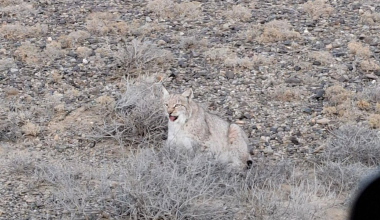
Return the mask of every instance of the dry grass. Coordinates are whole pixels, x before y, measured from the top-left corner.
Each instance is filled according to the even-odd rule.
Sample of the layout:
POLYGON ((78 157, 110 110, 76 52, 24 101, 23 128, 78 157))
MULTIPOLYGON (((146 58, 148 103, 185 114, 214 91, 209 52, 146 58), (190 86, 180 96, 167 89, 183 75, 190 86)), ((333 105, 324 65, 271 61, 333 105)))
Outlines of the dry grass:
POLYGON ((22 131, 24 135, 31 136, 37 136, 39 134, 40 130, 41 130, 39 126, 31 122, 27 122, 26 124, 21 127, 21 131, 22 131))
POLYGON ((379 65, 376 61, 371 59, 372 60, 362 60, 359 65, 360 65, 360 69, 366 72, 377 71, 375 70, 380 70, 380 66, 379 65))
POLYGON ((127 69, 127 74, 131 77, 136 69, 138 74, 142 70, 151 70, 158 66, 165 64, 165 65, 169 65, 173 59, 171 52, 167 50, 160 49, 154 44, 148 41, 143 42, 139 40, 134 39, 130 44, 120 48, 115 54, 115 56, 117 59, 117 63, 124 68, 127 69))
POLYGON ((372 25, 378 25, 376 24, 380 23, 380 14, 376 12, 366 11, 361 15, 360 20, 361 22, 365 24, 372 25))
POLYGON ((27 63, 29 65, 40 65, 42 61, 41 53, 40 49, 35 46, 29 42, 23 42, 20 47, 18 47, 16 51, 14 53, 15 57, 23 62, 27 63))
POLYGON ((255 55, 251 57, 246 57, 240 58, 235 55, 232 55, 224 59, 224 63, 226 67, 231 67, 236 68, 238 67, 248 69, 252 69, 259 66, 265 66, 273 63, 274 61, 274 59, 269 57, 267 57, 260 55, 255 55))
MULTIPOLYGON (((363 164, 364 166, 373 167, 380 165, 380 137, 378 131, 369 128, 352 125, 344 125, 337 130, 333 132, 333 136, 330 138, 326 144, 325 150, 322 156, 327 161, 335 162, 344 165, 349 165, 359 163, 363 164)), ((374 117, 380 120, 380 117, 374 117)))
POLYGON ((357 107, 361 110, 365 110, 367 111, 369 110, 371 106, 370 103, 369 103, 365 100, 360 100, 356 103, 357 107))
POLYGON ((31 15, 35 15, 36 14, 36 10, 34 9, 32 4, 29 4, 21 0, 17 0, 13 1, 0 1, 0 16, 3 17, 11 17, 24 18, 31 15))
POLYGON ((59 40, 62 46, 62 47, 67 48, 75 47, 77 45, 81 45, 84 41, 90 37, 90 33, 86 31, 80 30, 72 32, 69 35, 65 36, 61 36, 59 40))
POLYGON ((295 88, 291 88, 282 86, 277 86, 279 87, 276 87, 271 95, 271 97, 275 100, 283 102, 291 102, 298 98, 299 96, 299 92, 296 91, 299 89, 295 88))
POLYGON ((352 41, 348 43, 348 46, 349 52, 359 57, 367 59, 371 56, 370 50, 368 46, 363 46, 360 42, 352 41))
POLYGON ((156 16, 163 19, 169 18, 170 19, 176 17, 180 17, 183 19, 193 19, 199 17, 201 13, 200 8, 201 3, 195 2, 188 2, 176 3, 172 0, 150 0, 147 5, 147 9, 151 12, 156 16))
POLYGON ((25 26, 18 23, 14 24, 3 24, 0 28, 0 36, 6 39, 17 40, 27 38, 36 37, 40 37, 41 35, 45 35, 48 31, 48 26, 43 24, 37 24, 34 26, 25 26))
POLYGON ((251 10, 243 6, 239 5, 234 5, 231 10, 228 10, 225 14, 226 17, 231 20, 238 21, 246 21, 250 19, 252 17, 251 10))
POLYGON ((76 53, 78 56, 79 57, 83 58, 88 57, 92 54, 93 50, 91 48, 85 47, 79 47, 76 49, 76 53))
POLYGON ((240 31, 238 35, 240 39, 241 38, 243 39, 247 42, 252 42, 260 35, 261 35, 263 29, 261 25, 257 25, 255 24, 253 25, 249 25, 245 31, 240 31))
POLYGON ((327 87, 325 95, 328 100, 330 104, 330 105, 335 106, 341 104, 342 104, 348 99, 351 97, 351 92, 350 92, 346 90, 342 87, 338 85, 327 87))
POLYGON ((308 55, 309 58, 319 62, 324 65, 328 65, 334 62, 335 59, 334 58, 331 54, 330 52, 326 51, 312 51, 314 52, 309 52, 308 55))
POLYGON ((376 103, 375 107, 375 111, 376 113, 380 113, 380 103, 376 103))
POLYGON ((151 144, 160 145, 163 138, 166 134, 167 120, 162 112, 163 112, 161 100, 161 89, 160 85, 153 82, 147 82, 140 79, 130 80, 126 85, 126 91, 115 101, 109 97, 99 97, 96 101, 106 110, 105 113, 109 113, 107 117, 104 118, 104 123, 93 136, 95 138, 105 137, 114 139, 118 141, 121 146, 125 143, 134 144, 141 146, 145 146, 151 144), (113 111, 110 113, 109 110, 114 106, 113 111))
POLYGON ((89 14, 86 19, 86 27, 89 32, 93 34, 102 35, 100 36, 107 34, 112 33, 116 34, 125 35, 129 32, 131 28, 129 24, 123 21, 120 21, 119 16, 119 15, 113 13, 105 12, 94 12, 90 14, 89 14))
POLYGON ((291 24, 286 20, 274 20, 265 24, 264 27, 263 32, 256 40, 261 43, 266 43, 275 42, 293 39, 296 39, 300 37, 299 33, 292 30, 293 29, 291 24))
POLYGON ((378 129, 380 128, 380 114, 374 114, 370 115, 368 119, 368 123, 371 128, 378 129))
POLYGON ((59 59, 65 56, 66 52, 65 50, 62 50, 62 46, 60 42, 56 41, 53 41, 47 44, 45 49, 43 52, 45 56, 43 57, 45 61, 53 61, 57 59, 59 59))
POLYGON ((326 0, 309 0, 309 1, 303 4, 302 7, 302 8, 309 16, 311 18, 314 20, 318 20, 321 17, 327 17, 331 15, 333 13, 334 9, 328 4, 326 4, 326 0))
POLYGON ((205 57, 212 61, 216 61, 219 60, 223 61, 229 57, 233 53, 227 48, 214 48, 207 51, 204 53, 205 57))
POLYGON ((198 39, 197 37, 193 36, 191 37, 184 37, 180 39, 180 44, 179 44, 182 49, 191 49, 202 48, 207 47, 208 43, 207 39, 198 39))
POLYGON ((42 202, 51 212, 59 218, 94 218, 100 214, 109 218, 122 219, 267 219, 318 219, 310 216, 323 216, 324 209, 334 205, 334 194, 330 194, 317 180, 313 179, 308 180, 302 172, 295 171, 294 164, 284 160, 276 162, 265 159, 260 159, 254 163, 252 168, 246 172, 240 173, 226 171, 225 167, 214 159, 203 155, 190 156, 164 148, 158 151, 150 149, 141 149, 128 155, 119 161, 105 164, 101 169, 73 161, 63 161, 47 162, 21 154, 12 156, 2 163, 12 173, 27 176, 29 186, 36 187, 42 186, 48 187, 51 194, 42 202), (321 199, 321 195, 326 196, 326 200, 321 199))

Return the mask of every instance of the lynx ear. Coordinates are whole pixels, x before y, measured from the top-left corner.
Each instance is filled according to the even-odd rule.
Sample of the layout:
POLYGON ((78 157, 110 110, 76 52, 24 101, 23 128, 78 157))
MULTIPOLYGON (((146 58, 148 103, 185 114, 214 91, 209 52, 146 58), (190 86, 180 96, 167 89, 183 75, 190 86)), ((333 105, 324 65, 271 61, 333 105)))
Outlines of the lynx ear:
POLYGON ((182 93, 182 97, 183 96, 189 99, 190 100, 194 98, 193 91, 191 88, 189 89, 188 89, 184 92, 182 93))
POLYGON ((162 88, 162 92, 164 101, 165 100, 169 98, 169 93, 163 85, 162 88))

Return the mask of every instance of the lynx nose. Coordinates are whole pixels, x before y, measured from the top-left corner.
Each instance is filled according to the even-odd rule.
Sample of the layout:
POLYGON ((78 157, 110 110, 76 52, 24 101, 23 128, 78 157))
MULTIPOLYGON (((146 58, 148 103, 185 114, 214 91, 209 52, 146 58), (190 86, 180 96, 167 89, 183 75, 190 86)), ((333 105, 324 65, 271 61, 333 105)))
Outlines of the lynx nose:
POLYGON ((175 109, 168 109, 168 114, 172 114, 174 110, 175 109))

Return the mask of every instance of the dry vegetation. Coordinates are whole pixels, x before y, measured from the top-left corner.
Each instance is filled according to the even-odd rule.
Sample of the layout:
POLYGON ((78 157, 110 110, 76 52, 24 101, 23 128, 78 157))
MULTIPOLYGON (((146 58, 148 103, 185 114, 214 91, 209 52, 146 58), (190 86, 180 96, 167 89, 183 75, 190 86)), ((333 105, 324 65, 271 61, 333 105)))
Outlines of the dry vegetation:
POLYGON ((367 59, 371 56, 370 50, 368 46, 363 46, 360 42, 352 41, 348 43, 348 46, 349 52, 359 57, 367 59))
POLYGON ((234 5, 231 10, 228 10, 225 15, 227 18, 232 20, 239 21, 246 21, 250 19, 251 17, 251 10, 243 6, 239 5, 234 5))
POLYGON ((305 3, 302 6, 302 8, 308 15, 310 15, 308 16, 314 20, 320 19, 318 18, 323 17, 329 16, 333 13, 334 9, 327 3, 326 4, 326 0, 309 0, 309 1, 305 3))
POLYGON ((288 40, 292 39, 296 39, 300 37, 299 33, 292 30, 292 26, 288 21, 284 20, 274 20, 265 24, 264 27, 262 34, 258 37, 257 36, 257 41, 264 43, 274 42, 288 40))
POLYGON ((172 0, 150 0, 146 8, 156 16, 163 19, 167 18, 170 19, 177 17, 179 17, 183 19, 192 19, 196 18, 201 15, 200 7, 200 3, 196 2, 188 2, 176 3, 172 0))

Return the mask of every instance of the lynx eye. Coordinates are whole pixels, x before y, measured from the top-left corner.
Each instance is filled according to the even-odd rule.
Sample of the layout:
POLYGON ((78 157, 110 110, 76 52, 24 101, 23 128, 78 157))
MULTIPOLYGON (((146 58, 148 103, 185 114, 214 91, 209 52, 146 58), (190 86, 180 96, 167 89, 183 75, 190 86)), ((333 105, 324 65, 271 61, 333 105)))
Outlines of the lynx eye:
POLYGON ((174 107, 175 108, 182 106, 181 104, 175 104, 174 107))
POLYGON ((168 107, 168 104, 165 104, 166 107, 168 107))

